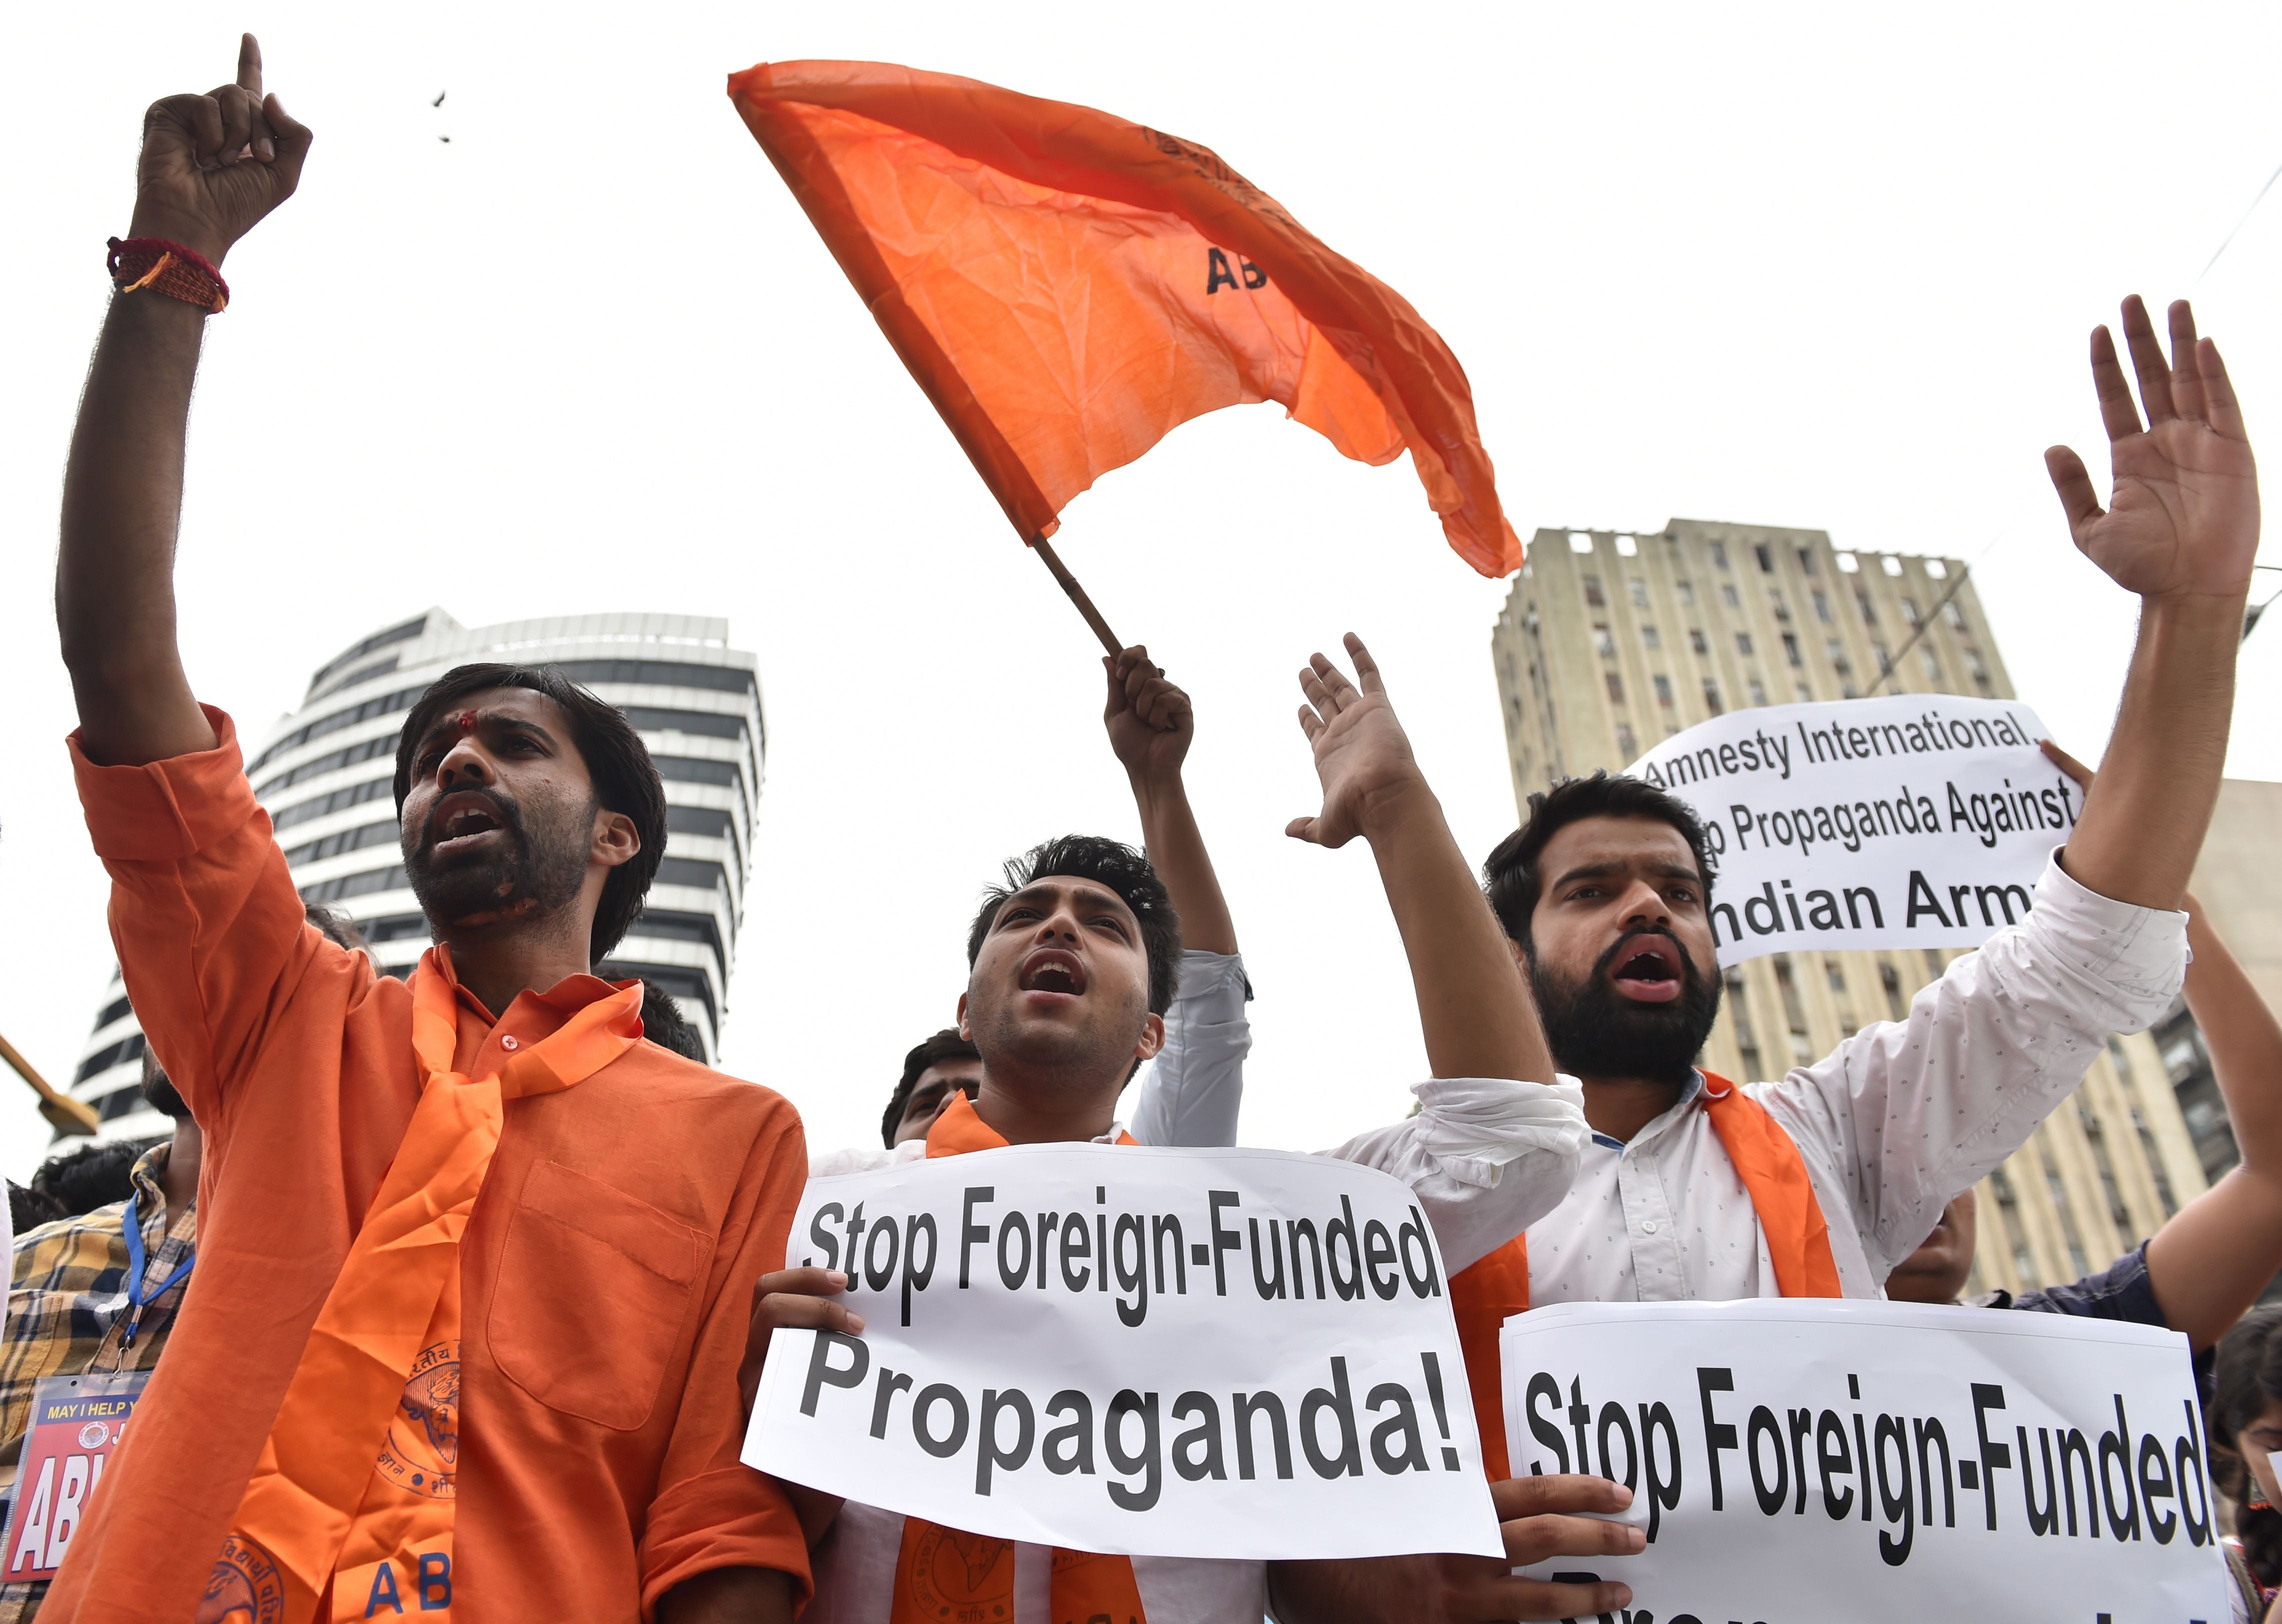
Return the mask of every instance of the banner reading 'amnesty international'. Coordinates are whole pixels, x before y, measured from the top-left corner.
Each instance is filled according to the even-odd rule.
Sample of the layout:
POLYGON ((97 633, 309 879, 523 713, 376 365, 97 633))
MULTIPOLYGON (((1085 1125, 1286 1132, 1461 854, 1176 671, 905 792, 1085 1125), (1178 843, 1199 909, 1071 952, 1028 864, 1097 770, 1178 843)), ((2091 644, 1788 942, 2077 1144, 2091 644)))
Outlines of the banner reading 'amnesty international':
POLYGON ((1634 1589, 1634 1615, 1668 1624, 1816 1619, 1918 1624, 1929 1618, 2112 1620, 2116 1624, 2225 1620, 2229 1605, 2188 1346, 2179 1334, 2112 1321, 2024 1312, 1828 1300, 1553 1305, 1507 1320, 1501 1337, 1507 1434, 1516 1473, 1592 1472, 1634 1488, 1629 1520, 1649 1541, 1640 1557, 1555 1560, 1532 1574, 1622 1580, 1634 1589))
POLYGON ((1686 800, 1704 820, 1719 869, 1712 913, 1719 962, 1725 967, 1770 952, 1812 949, 1974 946, 2027 913, 2049 851, 2065 843, 2084 805, 2081 791, 2036 749, 2046 732, 2032 711, 2016 703, 1937 695, 1897 695, 1862 700, 1760 707, 1727 714, 1674 734, 1626 770, 1686 800))
POLYGON ((865 1333, 775 1332, 742 1456, 749 1465, 830 1493, 979 1535, 1111 1554, 1266 1559, 1502 1550, 1438 1247, 1411 1190, 1388 1175, 1334 1159, 1251 1149, 1174 1150, 1071 1144, 1016 1146, 811 1180, 796 1217, 788 1261, 846 1270, 865 1333))

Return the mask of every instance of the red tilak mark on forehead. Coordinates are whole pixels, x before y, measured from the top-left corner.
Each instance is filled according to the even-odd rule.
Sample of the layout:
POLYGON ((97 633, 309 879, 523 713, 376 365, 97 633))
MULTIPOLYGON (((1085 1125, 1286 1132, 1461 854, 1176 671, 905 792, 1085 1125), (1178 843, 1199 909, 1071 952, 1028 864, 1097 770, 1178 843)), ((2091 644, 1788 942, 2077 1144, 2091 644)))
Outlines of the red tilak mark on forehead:
POLYGON ((457 720, 457 725, 460 731, 464 734, 471 734, 476 731, 478 724, 477 713, 471 709, 462 712, 457 720))

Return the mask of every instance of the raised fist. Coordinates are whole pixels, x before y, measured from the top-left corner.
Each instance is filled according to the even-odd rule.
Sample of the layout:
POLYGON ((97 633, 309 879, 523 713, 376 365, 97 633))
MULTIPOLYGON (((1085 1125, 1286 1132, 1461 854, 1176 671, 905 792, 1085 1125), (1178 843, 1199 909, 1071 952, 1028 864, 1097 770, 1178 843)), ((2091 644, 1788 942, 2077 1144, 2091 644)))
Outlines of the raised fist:
POLYGON ((182 243, 218 265, 234 243, 295 190, 313 137, 310 131, 286 114, 276 95, 263 95, 261 57, 257 41, 250 33, 242 37, 237 80, 206 95, 176 95, 154 103, 147 112, 138 167, 138 191, 129 236, 162 237, 182 243))

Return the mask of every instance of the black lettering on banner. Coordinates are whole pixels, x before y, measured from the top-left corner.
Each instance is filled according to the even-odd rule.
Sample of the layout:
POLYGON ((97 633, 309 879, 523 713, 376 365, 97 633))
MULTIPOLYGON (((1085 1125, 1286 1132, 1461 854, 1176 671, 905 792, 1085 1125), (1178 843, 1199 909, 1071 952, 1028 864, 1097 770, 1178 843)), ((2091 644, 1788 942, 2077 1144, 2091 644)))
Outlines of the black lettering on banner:
POLYGON ((1150 1221, 1151 1247, 1155 1270, 1154 1289, 1161 1296, 1166 1291, 1166 1241, 1169 1238, 1176 1293, 1184 1295, 1186 1292, 1185 1272, 1188 1263, 1179 1217, 1172 1215, 1153 1215, 1150 1221))
POLYGON ((1208 252, 1208 276, 1205 291, 1208 297, 1216 292, 1223 286, 1233 288, 1238 285, 1238 280, 1230 267, 1226 253, 1219 247, 1209 247, 1208 252))
POLYGON ((2101 1434, 2098 1452, 2102 1504, 2112 1537, 2120 1543, 2142 1538, 2138 1494, 2133 1471, 2131 1437, 2121 1393, 2114 1395, 2116 1424, 2114 1431, 2101 1434), (2119 1512, 2115 1480, 2121 1475, 2123 1510, 2119 1512))
POLYGON ((1789 1478, 1781 1424, 1774 1411, 1762 1404, 1752 1409, 1747 1424, 1744 1449, 1751 1473, 1755 1496, 1764 1515, 1779 1516, 1789 1496, 1789 1478), (1759 1440, 1763 1432, 1773 1444, 1774 1471, 1772 1483, 1762 1472, 1759 1440))
POLYGON ((975 1493, 987 1496, 990 1492, 990 1480, 994 1468, 1018 1471, 1028 1459, 1035 1435, 1035 1418, 1028 1395, 1018 1389, 1005 1390, 984 1389, 980 1408, 975 1493), (1010 1449, 1000 1444, 997 1419, 1001 1413, 1013 1413, 1017 1427, 1015 1441, 1010 1449))
POLYGON ((1951 928, 1952 921, 1943 909, 1936 893, 1921 871, 1913 869, 1910 875, 1905 929, 1915 929, 1921 914, 1930 914, 1943 928, 1951 928))
POLYGON ((1332 1387, 1311 1389, 1302 1400, 1298 1425, 1303 1450, 1316 1473, 1325 1479, 1362 1475, 1361 1451, 1345 1356, 1331 1356, 1332 1387), (1317 1418, 1328 1410, 1337 1426, 1340 1442, 1336 1454, 1327 1454, 1321 1446, 1317 1418))
POLYGON ((1735 1427, 1718 1421, 1713 1406, 1712 1394, 1735 1390, 1731 1369, 1723 1367, 1698 1367, 1696 1373, 1706 1449, 1712 1508, 1714 1511, 1724 1509, 1723 1488, 1719 1456, 1723 1450, 1734 1450, 1738 1445, 1735 1427))
POLYGON ((1262 1244, 1261 1221, 1255 1217, 1248 1220, 1252 1246, 1252 1266, 1257 1295, 1263 1301, 1280 1301, 1285 1296, 1284 1260, 1278 1229, 1274 1219, 1269 1221, 1266 1231, 1266 1245, 1262 1244), (1272 1278, 1262 1272, 1263 1259, 1272 1257, 1275 1266, 1272 1278))
POLYGON ((2016 1426, 2026 1513, 2032 1536, 2043 1536, 2056 1534, 2059 1524, 2059 1491, 2053 1479, 2053 1465, 2049 1428, 2038 1427, 2038 1437, 2044 1478, 2043 1504, 2040 1508, 2036 1483, 2038 1458, 2030 1455, 2025 1426, 2016 1426))
POLYGON ((1111 1256, 1106 1260, 1113 1264, 1120 1291, 1133 1294, 1129 1304, 1122 1294, 1116 1301, 1116 1310, 1121 1323, 1130 1328, 1142 1325, 1147 1313, 1149 1263, 1148 1248, 1143 1217, 1139 1214, 1120 1213, 1114 1224, 1111 1256), (1127 1240, 1131 1240, 1132 1263, 1129 1270, 1127 1263, 1127 1240))
POLYGON ((2092 1539, 2100 1537, 2100 1513, 2092 1455, 2086 1436, 2078 1429, 2070 1428, 2058 1434, 2061 1485, 2066 1511, 2067 1533, 2072 1537, 2077 1535, 2076 1475, 2071 1469, 2071 1459, 2080 1465, 2084 1495, 2084 1524, 2092 1539))
MULTIPOLYGON (((1556 1420, 1540 1414, 1538 1406, 1541 1399, 1559 1407, 1561 1397, 1558 1381, 1548 1372, 1539 1371, 1531 1377, 1525 1392, 1525 1414, 1529 1428, 1541 1445, 1551 1452, 1556 1460, 1557 1472, 1565 1475, 1572 1468, 1566 1441, 1556 1420)), ((1532 1475, 1543 1475, 1543 1466, 1533 1463, 1532 1475)))
POLYGON ((1047 1433, 1040 1449, 1040 1457, 1052 1473, 1063 1476, 1074 1472, 1091 1476, 1095 1472, 1093 1448, 1093 1411, 1090 1397, 1081 1390, 1067 1389, 1054 1395, 1044 1411, 1050 1418, 1067 1413, 1072 1420, 1047 1433))
POLYGON ((2160 1511, 2157 1502, 2172 1496, 2173 1489, 2169 1466, 2162 1441, 2151 1434, 2141 1438, 2138 1454, 2138 1469, 2140 1495, 2146 1509, 2148 1529, 2158 1544, 2169 1544, 2177 1534, 2178 1518, 2168 1511, 2160 1511))
POLYGON ((1176 1472, 1185 1480, 1225 1480, 1220 1413, 1215 1398, 1199 1390, 1183 1393, 1173 1404, 1170 1414, 1175 1422, 1194 1415, 1198 1425, 1175 1438, 1170 1450, 1176 1472), (1191 1457, 1191 1450, 1201 1444, 1202 1457, 1191 1457))
MULTIPOLYGON (((1227 1252, 1242 1249, 1243 1232, 1232 1228, 1223 1228, 1220 1221, 1222 1209, 1241 1204, 1238 1192, 1215 1190, 1207 1192, 1208 1215, 1216 1295, 1226 1296, 1225 1258, 1227 1252)), ((1254 1219, 1253 1224, 1255 1281, 1259 1278, 1258 1220, 1254 1219)), ((1280 1297, 1282 1267, 1279 1255, 1277 1269, 1277 1290, 1274 1295, 1280 1297)), ((1274 1219, 1269 1219, 1269 1232, 1273 1247, 1274 1219)), ((1263 1288, 1260 1294, 1264 1300, 1270 1294, 1263 1288)))
POLYGON ((997 1235, 996 1259, 1001 1284, 1009 1291, 1020 1290, 1028 1278, 1033 1252, 1032 1238, 1025 1215, 1017 1211, 1008 1213, 1001 1221, 997 1235), (1020 1262, 1010 1264, 1011 1242, 1020 1239, 1020 1262))
POLYGON ((822 1386, 827 1385, 850 1389, 861 1383, 870 1365, 870 1351, 859 1339, 820 1328, 815 1333, 800 1408, 801 1414, 813 1418, 822 1386), (834 1348, 848 1348, 850 1361, 849 1366, 835 1368, 828 1362, 834 1348))
POLYGON ((1640 1406, 1641 1438, 1649 1505, 1649 1519, 1644 1536, 1652 1544, 1657 1538, 1662 1512, 1678 1507, 1682 1486, 1682 1460, 1675 1422, 1666 1405, 1661 1401, 1640 1406), (1665 1442, 1665 1457, 1670 1463, 1670 1479, 1665 1478, 1660 1466, 1657 1442, 1659 1432, 1665 1442))
POLYGON ((1576 1470, 1580 1474, 1589 1471, 1589 1457, 1587 1432, 1593 1413, 1590 1406, 1583 1401, 1581 1394, 1581 1379, 1572 1377, 1570 1390, 1571 1402, 1566 1411, 1573 1430, 1576 1446, 1576 1470))
POLYGON ((1409 1216, 1399 1228, 1398 1234, 1405 1278, 1414 1295, 1423 1298, 1441 1295, 1441 1287, 1435 1264, 1434 1255, 1424 1220, 1419 1208, 1414 1203, 1409 1208, 1409 1216), (1417 1249, 1418 1267, 1411 1266, 1414 1241, 1417 1249))
POLYGON ((1090 1233, 1082 1213, 1073 1212, 1065 1218, 1060 1247, 1061 1277, 1065 1288, 1073 1293, 1086 1290, 1090 1278, 1086 1265, 1091 1255, 1090 1233))
POLYGON ((992 1186, 969 1186, 964 1192, 959 1284, 959 1289, 966 1290, 970 1285, 970 1254, 974 1245, 990 1243, 991 1232, 987 1224, 978 1224, 973 1222, 976 1205, 994 1202, 996 1189, 992 1186))
POLYGON ((1268 277, 1264 270, 1254 263, 1239 256, 1238 264, 1243 275, 1244 285, 1248 289, 1256 290, 1267 284, 1268 277))
POLYGON ((2208 1482, 2200 1457, 2201 1428, 2193 1400, 2182 1400, 2185 1426, 2175 1447, 2174 1455, 2180 1506, 2191 1546, 2199 1548, 2216 1537, 2212 1524, 2208 1482), (2190 1484, 2195 1488, 2200 1511, 2189 1508, 2186 1496, 2190 1484))
POLYGON ((1364 1292, 1362 1261, 1358 1245, 1356 1226, 1350 1198, 1343 1194, 1340 1199, 1341 1216, 1326 1224, 1324 1247, 1329 1258, 1332 1287, 1341 1301, 1362 1301, 1364 1292), (1344 1240, 1348 1265, 1344 1278, 1340 1269, 1339 1248, 1344 1240))
POLYGON ((1431 1351, 1422 1351, 1420 1356, 1424 1377, 1441 1443, 1441 1456, 1445 1470, 1458 1471, 1463 1467, 1458 1449, 1451 1446, 1451 1433, 1438 1356, 1431 1351))
POLYGON ((937 1382, 921 1389, 913 1402, 911 1415, 914 1438, 923 1450, 939 1458, 948 1458, 957 1454, 966 1442, 970 1418, 965 1397, 954 1386, 937 1382), (931 1410, 939 1404, 948 1406, 951 1418, 950 1431, 939 1440, 931 1434, 928 1419, 931 1410))
POLYGON ((1401 1288, 1401 1278, 1393 1270, 1397 1259, 1393 1236, 1384 1223, 1374 1219, 1365 1224, 1363 1233, 1363 1264, 1371 1289, 1382 1300, 1392 1300, 1401 1288), (1381 1278, 1381 1267, 1386 1268, 1386 1278, 1381 1278))
POLYGON ((827 1226, 827 1219, 837 1221, 844 1217, 845 1210, 838 1201, 821 1205, 811 1216, 811 1240, 823 1250, 826 1255, 826 1267, 836 1270, 840 1267, 838 1239, 827 1226))
POLYGON ((1250 1481, 1255 1477, 1253 1423, 1254 1416, 1266 1414, 1270 1425, 1270 1438, 1277 1479, 1291 1480, 1292 1472, 1285 1410, 1279 1396, 1271 1391, 1254 1394, 1236 1393, 1231 1395, 1232 1418, 1237 1441, 1239 1478, 1250 1481))
POLYGON ((1832 1520, 1843 1520, 1852 1510, 1855 1496, 1851 1488, 1840 1491, 1834 1488, 1836 1480, 1851 1476, 1853 1470, 1845 1428, 1837 1413, 1826 1408, 1818 1417, 1815 1437, 1825 1511, 1832 1520))
POLYGON ((908 1392, 913 1385, 913 1378, 908 1374, 895 1371, 881 1364, 877 1379, 870 1433, 873 1439, 884 1439, 893 1398, 899 1392, 908 1392))
POLYGON ((446 1552, 425 1552, 417 1557, 415 1583, 421 1611, 448 1610, 452 1599, 452 1586, 450 1579, 451 1557, 446 1552))
POLYGON ((911 1325, 911 1302, 913 1290, 924 1290, 929 1283, 936 1258, 937 1239, 935 1221, 932 1213, 923 1213, 906 1217, 903 1253, 904 1262, 901 1299, 901 1324, 905 1326, 911 1325), (926 1263, 922 1267, 919 1263, 918 1239, 923 1234, 928 1242, 926 1263))
POLYGON ((858 1201, 850 1216, 846 1231, 846 1255, 845 1271, 853 1282, 859 1273, 858 1246, 862 1232, 865 1225, 865 1203, 858 1201))
POLYGON ((864 1283, 874 1293, 884 1293, 895 1278, 900 1254, 899 1232, 890 1219, 873 1222, 870 1234, 864 1246, 864 1283), (881 1242, 883 1237, 887 1244, 884 1262, 881 1256, 881 1242))
POLYGON ((1630 1417, 1621 1404, 1611 1401, 1603 1403, 1599 1411, 1595 1435, 1601 1476, 1612 1481, 1620 1481, 1629 1491, 1637 1489, 1638 1448, 1630 1417), (1620 1478, 1613 1470, 1610 1444, 1612 1429, 1622 1439, 1625 1449, 1624 1472, 1620 1478))
POLYGON ((1060 1215, 1053 1212, 1042 1212, 1037 1216, 1036 1232, 1036 1263, 1035 1284, 1036 1289, 1044 1290, 1048 1284, 1047 1243, 1060 1232, 1060 1215))
POLYGON ((1794 1408, 1788 1410, 1788 1424, 1793 1473, 1796 1488, 1793 1515, 1805 1515, 1808 1489, 1808 1476, 1805 1459, 1805 1447, 1812 1435, 1813 1425, 1813 1413, 1811 1408, 1794 1408))
POLYGON ((1300 1242, 1303 1238, 1308 1243, 1312 1263, 1316 1300, 1326 1299, 1323 1252, 1316 1226, 1311 1219, 1286 1220, 1286 1225, 1292 1274, 1292 1294, 1295 1299, 1305 1299, 1304 1278, 1300 1266, 1300 1242))
POLYGON ((1113 1503, 1124 1511, 1145 1511, 1154 1506, 1161 1491, 1159 1398, 1154 1391, 1143 1395, 1129 1388, 1122 1390, 1112 1399, 1104 1420, 1104 1449, 1113 1467, 1126 1475, 1142 1474, 1142 1485, 1138 1489, 1113 1481, 1106 1486, 1113 1503), (1129 1455, 1124 1449, 1124 1421, 1128 1416, 1137 1416, 1142 1422, 1143 1445, 1138 1452, 1129 1455))
POLYGON ((1393 1475, 1414 1470, 1421 1472, 1430 1471, 1413 1398, 1406 1387, 1390 1381, 1373 1387, 1367 1397, 1365 1410, 1374 1413, 1386 1404, 1393 1404, 1395 1413, 1372 1429, 1370 1444, 1372 1461, 1382 1472, 1393 1475), (1398 1440, 1401 1446, 1399 1450, 1392 1447, 1398 1440))
POLYGON ((1987 1412, 2006 1408, 2004 1388, 1999 1384, 1973 1383, 1971 1388, 1975 1417, 1975 1429, 1979 1449, 1978 1473, 1984 1490, 1987 1531, 1994 1532, 1997 1528, 1995 1472, 2013 1468, 2010 1447, 1989 1437, 1987 1412))
POLYGON ((1879 1414, 1874 1424, 1873 1457, 1879 1506, 1888 1522, 1898 1525, 1898 1535, 1882 1528, 1878 1539, 1881 1558, 1888 1566, 1899 1566, 1907 1559, 1913 1539, 1915 1523, 1910 1449, 1905 1416, 1879 1414), (1896 1463, 1895 1472, 1889 1478, 1887 1446, 1890 1439, 1896 1463))
POLYGON ((1943 1527, 1955 1527, 1952 1481, 1953 1468, 1944 1428, 1938 1418, 1913 1422, 1917 1471, 1923 1497, 1921 1522, 1930 1527, 1933 1520, 1933 1493, 1936 1478, 1929 1462, 1929 1450, 1937 1445, 1940 1450, 1941 1463, 1938 1477, 1943 1498, 1943 1527))

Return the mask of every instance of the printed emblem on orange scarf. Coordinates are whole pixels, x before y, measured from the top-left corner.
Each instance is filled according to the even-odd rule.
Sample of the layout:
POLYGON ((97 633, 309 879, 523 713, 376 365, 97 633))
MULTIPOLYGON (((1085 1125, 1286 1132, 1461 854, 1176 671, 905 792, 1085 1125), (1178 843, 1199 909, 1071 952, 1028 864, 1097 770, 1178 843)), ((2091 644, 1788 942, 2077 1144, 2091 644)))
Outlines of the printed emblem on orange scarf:
MULTIPOLYGON (((905 1518, 889 1624, 1013 1624, 1015 1553, 1013 1541, 951 1530, 913 1516, 905 1518)), ((1145 1616, 1129 1558, 1054 1549, 1051 1556, 1050 1597, 1054 1624, 1145 1624, 1145 1616)), ((926 1138, 929 1158, 1005 1146, 1008 1142, 982 1121, 962 1093, 939 1115, 926 1138)), ((1119 1144, 1135 1144, 1129 1135, 1120 1134, 1119 1144)))
POLYGON ((1480 573, 1496 578, 1519 569, 1523 548, 1500 507, 1465 374, 1449 348, 1400 294, 1327 246, 1207 148, 1086 107, 1037 98, 962 78, 879 63, 803 61, 760 65, 730 78, 732 99, 881 328, 1025 540, 1053 535, 1062 507, 1104 473, 1136 460, 1177 424, 1218 408, 1273 400, 1351 459, 1385 464, 1407 449, 1451 546, 1480 573))
POLYGON ((513 1055, 501 1073, 475 1079, 452 1070, 456 1037, 456 998, 439 947, 431 949, 411 976, 414 1048, 425 1082, 401 1143, 318 1316, 196 1615, 198 1624, 309 1624, 330 1583, 332 1620, 416 1613, 448 1624, 456 1466, 459 1456, 460 1241, 501 1138, 503 1100, 565 1090, 610 1063, 640 1040, 640 984, 633 982, 584 1007, 552 1036, 513 1055))
MULTIPOLYGON (((1701 1102, 1744 1185, 1768 1245, 1780 1294, 1785 1297, 1836 1297, 1843 1294, 1824 1216, 1797 1146, 1766 1109, 1727 1080, 1706 1072, 1701 1102)), ((1510 1475, 1503 1408, 1499 1333, 1504 1320, 1530 1308, 1525 1236, 1519 1236, 1450 1278, 1451 1298, 1479 1429, 1486 1472, 1494 1483, 1510 1475)))

